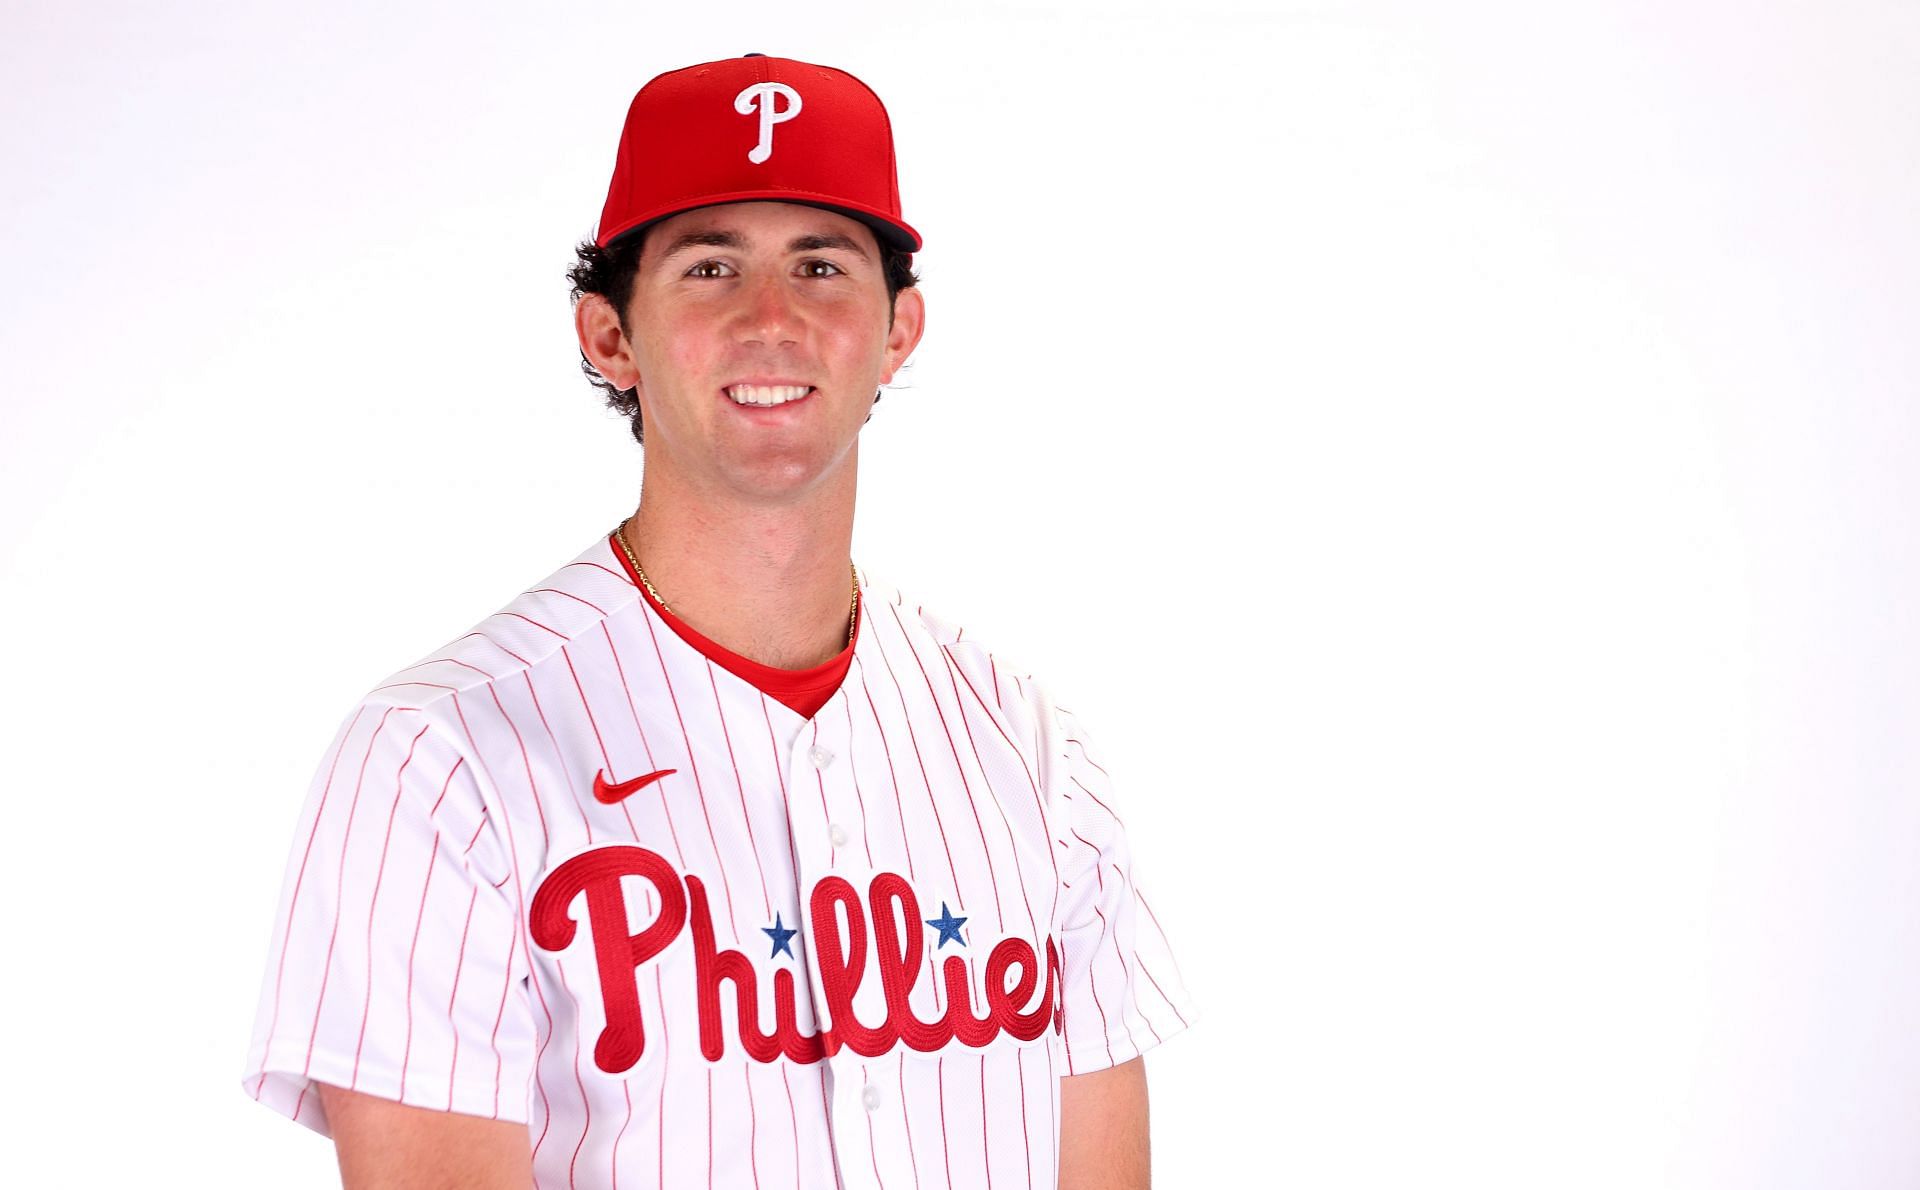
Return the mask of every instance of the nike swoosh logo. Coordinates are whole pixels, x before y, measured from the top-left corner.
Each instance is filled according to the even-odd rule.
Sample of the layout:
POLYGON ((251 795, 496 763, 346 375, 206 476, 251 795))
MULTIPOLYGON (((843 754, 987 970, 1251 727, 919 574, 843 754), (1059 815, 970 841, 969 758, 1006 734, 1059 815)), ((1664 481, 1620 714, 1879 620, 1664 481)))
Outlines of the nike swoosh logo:
POLYGON ((604 804, 616 804, 640 789, 678 770, 666 769, 646 774, 624 782, 613 783, 607 782, 604 769, 596 772, 593 785, 593 793, 596 800, 604 804))

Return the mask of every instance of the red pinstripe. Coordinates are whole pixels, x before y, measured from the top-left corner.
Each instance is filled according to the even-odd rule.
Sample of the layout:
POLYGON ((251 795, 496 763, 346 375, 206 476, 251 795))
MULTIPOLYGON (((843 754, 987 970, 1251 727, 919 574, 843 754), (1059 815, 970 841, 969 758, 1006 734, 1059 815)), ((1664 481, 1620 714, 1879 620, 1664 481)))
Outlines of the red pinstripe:
MULTIPOLYGON (((369 737, 366 751, 356 779, 354 795, 350 803, 348 819, 342 835, 339 871, 335 879, 336 887, 343 882, 348 847, 351 839, 351 831, 366 770, 373 748, 386 721, 394 708, 389 708, 369 737)), ((336 944, 339 925, 339 915, 336 911, 329 939, 327 953, 322 965, 322 979, 315 1003, 315 1010, 302 1077, 310 1080, 311 1063, 316 1042, 318 1025, 331 970, 331 958, 336 944)), ((296 1103, 296 1115, 312 1082, 308 1081, 296 1103)))
MULTIPOLYGON (((881 1175, 877 1158, 877 1144, 873 1122, 873 1113, 869 1111, 865 1113, 867 1128, 869 1135, 869 1155, 876 1183, 884 1190, 884 1182, 881 1175)), ((863 1084, 871 1084, 869 1068, 864 1063, 861 1067, 863 1084)))
POLYGON ((1154 926, 1156 933, 1160 934, 1162 944, 1171 954, 1171 948, 1159 923, 1144 895, 1136 886, 1133 891, 1135 897, 1147 912, 1149 918, 1154 926))
MULTIPOLYGON (((618 1188, 618 1152, 620 1143, 632 1121, 633 1109, 630 1084, 623 1080, 622 1087, 625 1115, 610 1151, 609 1159, 611 1164, 610 1177, 613 1190, 618 1188)), ((612 764, 583 686, 564 646, 562 651, 580 698, 583 712, 587 714, 605 767, 611 771, 612 764)), ((639 843, 640 837, 626 802, 622 801, 620 805, 634 842, 639 843)), ((601 624, 602 633, 612 653, 612 640, 603 620, 601 624)), ((652 896, 650 892, 645 898, 648 911, 652 911, 652 896)), ((630 690, 627 695, 629 707, 633 710, 630 690)), ((620 665, 616 653, 614 659, 617 671, 620 665)), ((621 673, 621 686, 625 689, 624 673, 621 673)), ((639 719, 635 710, 634 717, 637 728, 639 719)), ((656 979, 660 974, 656 968, 656 979)))
MULTIPOLYGON (((428 730, 423 726, 410 742, 407 756, 396 771, 396 792, 390 811, 367 913, 367 952, 368 958, 366 992, 363 1003, 363 1016, 357 1041, 349 1089, 357 1089, 357 1075, 370 1016, 374 969, 373 958, 374 924, 395 822, 399 805, 405 793, 404 773, 410 765, 419 740, 428 730)), ((342 872, 344 876, 345 851, 343 847, 342 872)))
POLYGON ((820 1092, 823 1114, 827 1122, 829 1142, 829 1153, 835 1175, 836 1185, 841 1185, 841 1180, 838 1161, 838 1149, 834 1119, 827 1097, 826 1085, 827 1063, 822 1062, 813 1064, 820 1092))
POLYGON ((801 1164, 797 1118, 797 1107, 794 1099, 789 1076, 789 1064, 782 1061, 779 1065, 788 1102, 793 1142, 793 1165, 795 1184, 795 1190, 800 1190, 801 1164))
POLYGON ((717 841, 699 773, 696 751, 687 730, 677 697, 659 644, 657 631, 653 625, 653 615, 649 612, 642 616, 655 651, 663 683, 668 693, 682 737, 703 815, 708 829, 716 866, 719 870, 723 889, 727 902, 729 931, 735 946, 739 945, 738 928, 728 874, 717 841))
MULTIPOLYGON (((507 959, 503 965, 504 975, 496 1017, 489 1039, 489 1046, 494 1052, 496 1063, 494 1117, 499 1116, 499 1099, 504 1081, 503 1056, 499 1051, 498 1038, 510 992, 514 982, 512 965, 514 956, 520 947, 517 931, 509 940, 507 959)), ((536 1063, 535 1081, 544 1108, 548 1102, 536 1063)))
MULTIPOLYGON (((988 799, 999 813, 1008 839, 1009 853, 1013 858, 1017 878, 1021 891, 1021 903, 1026 909, 1029 919, 1030 937, 1038 942, 1042 938, 1033 914, 1031 898, 1024 880, 1024 866, 1020 861, 1020 853, 1016 837, 999 796, 995 794, 988 799)), ((958 715, 961 720, 978 768, 992 793, 992 783, 978 749, 959 689, 959 684, 955 677, 958 668, 949 652, 943 648, 942 657, 945 662, 956 705, 958 715)), ((975 700, 989 719, 993 720, 992 714, 988 711, 969 681, 968 687, 974 694, 975 700)), ((1041 813, 1040 822, 1046 821, 1038 794, 1037 785, 1034 789, 1036 807, 1041 813)), ((1057 908, 1058 871, 1055 863, 1055 907, 1057 908)), ((1051 863, 1053 859, 1050 848, 1047 853, 1051 863)), ((1032 780, 1030 770, 1028 776, 1031 785, 1032 780)), ((956 751, 956 764, 960 763, 956 751)), ((1000 725, 995 721, 996 729, 1000 725)), ((983 849, 985 844, 983 833, 983 849)), ((1002 729, 1003 739, 1005 734, 1002 729)))
MULTIPOLYGON (((1164 991, 1153 977, 1150 970, 1136 952, 1135 959, 1143 973, 1179 1021, 1183 1028, 1188 1027, 1189 1023, 1180 1011, 1175 1003, 1164 991)), ((1158 1036, 1156 1031, 1156 1040, 1158 1036)))
POLYGON ((490 680, 495 680, 495 675, 467 662, 453 658, 437 657, 408 668, 423 668, 430 665, 441 664, 447 664, 459 666, 471 670, 490 680))
POLYGON ((944 1068, 944 1054, 936 1062, 936 1076, 939 1093, 938 1100, 941 1125, 943 1160, 948 1186, 953 1187, 953 1177, 951 1168, 950 1149, 947 1132, 947 1121, 945 1105, 944 1068))
MULTIPOLYGON (((1097 992, 1097 955, 1101 944, 1110 938, 1109 924, 1096 902, 1095 911, 1101 922, 1101 935, 1096 941, 1094 950, 1096 957, 1088 961, 1089 987, 1101 1018, 1103 1041, 1108 1051, 1109 1067, 1113 1064, 1108 1021, 1097 992)), ((1097 858, 1099 853, 1095 847, 1076 831, 1072 831, 1075 837, 1095 851, 1096 857, 1095 869, 1098 887, 1103 891, 1104 885, 1097 858)), ((1118 955, 1117 942, 1115 942, 1116 957, 1120 959, 1124 971, 1124 959, 1118 955)))
MULTIPOLYGON (((459 989, 464 967, 464 957, 470 933, 473 912, 477 902, 478 890, 476 886, 470 893, 470 901, 457 954, 448 1007, 449 1030, 453 1037, 453 1048, 449 1066, 449 1081, 448 1112, 453 1110, 458 1065, 460 1032, 457 1028, 452 1028, 459 989)), ((497 1098, 493 1116, 498 1117, 497 1098)))
POLYGON ((582 782, 575 778, 566 762, 566 752, 561 747, 531 681, 531 671, 524 671, 521 675, 526 686, 537 717, 548 737, 557 764, 561 771, 563 783, 567 788, 583 823, 589 845, 595 842, 591 817, 578 795, 582 782))
MULTIPOLYGON (((1086 763, 1111 781, 1111 776, 1105 769, 1092 759, 1086 744, 1077 738, 1070 735, 1065 735, 1066 741, 1080 747, 1083 758, 1086 763)), ((1057 710, 1063 713, 1070 714, 1065 708, 1056 707, 1057 710)))
POLYGON ((714 664, 708 660, 706 667, 723 738, 734 775, 742 813, 763 896, 763 910, 765 916, 772 916, 771 902, 763 864, 759 852, 738 763, 731 740, 731 734, 727 724, 727 716, 718 691, 714 664))
POLYGON ((374 692, 396 689, 409 686, 417 686, 446 691, 455 691, 456 687, 435 683, 420 681, 405 681, 407 682, 390 683, 375 688, 374 692))
POLYGON ((793 831, 791 807, 785 776, 785 762, 770 720, 770 699, 762 692, 760 702, 768 732, 770 754, 773 758, 772 767, 778 782, 787 826, 786 835, 789 845, 791 868, 797 881, 801 868, 797 855, 797 846, 793 831))
POLYGON ((591 609, 603 617, 608 614, 606 610, 574 593, 556 588, 543 587, 533 589, 528 593, 550 593, 559 595, 576 601, 591 609))
POLYGON ((1024 1047, 1014 1049, 1016 1060, 1016 1072, 1020 1093, 1022 1134, 1025 1153, 1027 1186, 1031 1190, 1033 1182, 1031 1140, 1028 1128, 1028 1112, 1023 1059, 1024 1047))
POLYGON ((1053 1162, 1052 1178, 1048 1184, 1057 1186, 1059 1171, 1058 1165, 1059 1155, 1058 1139, 1059 1135, 1058 1104, 1059 1079, 1056 1073, 1053 1048, 1050 1040, 1047 1045, 1049 1094, 1049 1105, 1052 1122, 1052 1133, 1056 1140, 1052 1150, 1053 1162))
MULTIPOLYGON (((984 700, 950 651, 943 650, 948 665, 950 680, 956 675, 963 682, 986 717, 1007 744, 1009 750, 1019 760, 1029 783, 1041 821, 1046 821, 1046 812, 1038 781, 1027 761, 1025 754, 1012 740, 998 716, 988 711, 984 700)), ((995 688, 996 707, 1001 707, 997 684, 995 688)), ((1058 876, 1058 863, 1052 862, 1056 880, 1058 876)), ((956 687, 956 702, 960 701, 956 687)), ((978 761, 977 746, 975 752, 978 761)))
POLYGON ((852 664, 860 671, 861 686, 867 700, 876 732, 880 737, 887 763, 893 795, 892 799, 899 820, 901 847, 907 858, 910 880, 915 878, 912 850, 908 843, 903 811, 903 803, 890 747, 875 704, 865 678, 864 667, 856 654, 852 664))
MULTIPOLYGON (((1184 1027, 1187 1023, 1177 1007, 1160 986, 1136 951, 1133 954, 1135 963, 1153 987, 1184 1027)), ((1152 1026, 1150 1018, 1142 1011, 1142 1019, 1146 1021, 1157 1042, 1163 1040, 1152 1026)))
MULTIPOLYGON (((540 1095, 544 1115, 541 1131, 533 1146, 532 1155, 537 1166, 538 1154, 550 1131, 553 1120, 552 1101, 539 1074, 547 1046, 551 1043, 554 1030, 554 1019, 550 1007, 544 997, 544 990, 534 966, 531 954, 525 951, 523 931, 517 928, 514 937, 527 957, 529 973, 528 982, 534 990, 542 1011, 546 1026, 535 1054, 536 1088, 540 1095)), ((538 812, 543 800, 532 772, 530 758, 521 732, 501 700, 495 687, 488 686, 495 704, 514 737, 520 752, 531 798, 538 812)), ((522 676, 533 699, 536 711, 544 724, 546 719, 540 709, 527 671, 522 671, 522 676)), ((544 813, 540 812, 540 819, 543 831, 543 849, 550 846, 544 813)), ((515 869, 516 897, 524 886, 517 869, 518 857, 515 851, 515 869)), ((516 906, 516 927, 525 921, 524 903, 516 906)), ((576 1074, 579 1048, 578 1034, 574 1031, 575 1062, 576 1074)), ((592 838, 589 826, 588 839, 592 838)), ((577 791, 574 795, 577 804, 577 791)))
POLYGON ((632 1101, 630 1084, 623 1081, 622 1088, 625 1110, 625 1116, 609 1152, 609 1180, 610 1190, 618 1190, 619 1178, 619 1147, 632 1120, 632 1101))
MULTIPOLYGON (((577 1039, 577 1031, 573 1031, 576 1039, 573 1067, 579 1092, 584 1119, 583 1129, 569 1162, 568 1183, 570 1188, 576 1185, 576 1169, 579 1156, 591 1131, 592 1121, 591 1105, 579 1066, 580 1050, 577 1039)), ((568 996, 572 996, 565 974, 564 963, 556 962, 554 968, 563 990, 568 996)))
POLYGON ((913 730, 911 713, 907 706, 903 687, 900 683, 882 642, 882 633, 875 633, 874 640, 890 678, 894 683, 911 744, 923 778, 923 783, 938 826, 947 857, 955 895, 964 904, 969 902, 959 880, 950 845, 927 772, 925 762, 917 741, 917 734, 913 730))
MULTIPOLYGON (((656 1146, 657 1162, 657 1185, 664 1190, 664 1163, 666 1128, 666 1114, 668 1075, 670 1052, 670 1030, 663 1027, 660 1031, 661 1070, 659 1082, 659 1099, 656 1112, 657 1128, 656 1146)), ((656 967, 656 993, 663 1015, 665 1002, 661 971, 656 967)))
POLYGON ((991 1190, 992 1180, 988 1122, 988 1109, 986 1091, 986 1078, 987 1052, 982 1052, 977 1056, 980 1074, 980 1082, 982 1122, 982 1142, 983 1168, 986 1173, 987 1187, 991 1190))
POLYGON ((1089 795, 1095 803, 1101 806, 1113 820, 1117 824, 1124 826, 1123 820, 1096 794, 1076 777, 1069 774, 1069 779, 1077 786, 1089 795))
MULTIPOLYGON (((498 1035, 513 980, 513 957, 516 952, 526 955, 528 967, 527 983, 532 986, 551 1035, 552 1015, 533 965, 532 956, 525 951, 522 932, 517 926, 525 920, 524 890, 526 886, 519 865, 519 852, 510 811, 503 806, 501 818, 508 835, 508 855, 514 888, 516 929, 511 932, 500 1004, 489 1043, 496 1059, 495 1118, 499 1115, 498 1101, 503 1081, 503 1059, 498 1046, 498 1035)), ((457 692, 451 698, 469 749, 489 785, 498 791, 501 787, 494 777, 474 736, 457 692)), ((550 1125, 551 1106, 539 1067, 545 1044, 545 1039, 536 1054, 533 1075, 535 1088, 550 1125)), ((517 741, 520 733, 492 688, 488 688, 494 702, 517 741)), ((545 821, 542 814, 543 846, 546 833, 545 821)), ((531 787, 531 774, 529 770, 530 794, 538 792, 531 787)), ((539 810, 539 799, 534 796, 535 808, 539 810)), ((521 749, 524 764, 525 750, 522 744, 521 749)))
POLYGON ((848 770, 860 810, 863 847, 868 867, 874 867, 867 822, 868 818, 864 798, 858 778, 858 768, 853 749, 856 734, 852 718, 851 699, 842 698, 841 702, 847 721, 848 770))
POLYGON ((981 854, 988 866, 990 887, 993 891, 997 929, 1005 931, 1004 915, 999 882, 977 805, 946 716, 930 677, 918 653, 914 648, 897 610, 892 610, 901 637, 921 674, 939 718, 974 819, 981 843, 981 854))
POLYGON ((485 633, 475 630, 463 635, 453 643, 472 637, 478 637, 502 651, 522 666, 529 666, 530 662, 485 633))
MULTIPOLYGON (((530 973, 527 981, 534 989, 547 1026, 536 1050, 534 1066, 536 1088, 540 1097, 543 1114, 542 1130, 533 1145, 532 1156, 537 1166, 538 1153, 551 1127, 553 1116, 552 1099, 548 1094, 539 1072, 544 1062, 544 1052, 551 1041, 554 1030, 554 1020, 550 1009, 546 1002, 538 973, 532 970, 532 956, 527 954, 530 973)), ((517 929, 514 936, 524 955, 523 932, 517 929)), ((524 923, 525 915, 522 909, 517 920, 524 923)))
POLYGON ((407 989, 405 994, 406 1012, 406 1024, 400 1075, 399 1098, 404 1102, 413 1028, 413 991, 415 962, 428 894, 438 853, 439 836, 436 831, 431 847, 416 918, 416 926, 409 949, 407 989))
MULTIPOLYGON (((567 668, 602 759, 603 769, 610 774, 615 771, 590 702, 567 647, 563 645, 560 651, 561 657, 567 668)), ((625 800, 619 803, 622 813, 637 842, 638 836, 625 800)), ((581 805, 576 792, 575 799, 577 805, 581 805)), ((583 817, 586 808, 582 805, 583 817)))
POLYGON ((901 1111, 902 1130, 906 1138, 909 1155, 910 1169, 913 1175, 915 1188, 919 1190, 920 1182, 917 1165, 917 1156, 914 1149, 912 1127, 910 1114, 907 1109, 907 1098, 904 1080, 904 1061, 896 1062, 897 1081, 901 1111))
MULTIPOLYGON (((595 569, 617 578, 631 586, 633 580, 624 573, 599 563, 582 561, 570 563, 564 569, 570 569, 575 566, 590 569, 595 569)), ((618 548, 611 545, 611 534, 609 540, 609 548, 618 548)))
MULTIPOLYGON (((329 768, 319 804, 315 811, 289 903, 286 918, 281 927, 281 951, 276 968, 272 1014, 266 1036, 269 1048, 276 1036, 286 960, 293 921, 319 825, 324 817, 338 763, 346 744, 367 708, 362 705, 341 735, 329 768)), ((256 1082, 253 1094, 257 1102, 262 1094, 266 1074, 263 1069, 256 1082)))
POLYGON ((539 787, 531 769, 530 758, 519 730, 504 705, 495 686, 489 685, 487 690, 495 706, 514 738, 523 763, 523 769, 531 797, 542 831, 542 851, 550 850, 550 836, 542 805, 544 799, 540 795, 539 787))
POLYGON ((749 1136, 749 1150, 750 1169, 756 1190, 759 1186, 757 1163, 757 1112, 751 1082, 751 1067, 743 1065, 741 1069, 746 1082, 750 1129, 749 1136))
MULTIPOLYGON (((648 772, 659 768, 654 762, 652 750, 632 699, 631 688, 626 678, 623 664, 609 631, 603 621, 601 628, 632 717, 635 729, 647 759, 648 772)), ((677 860, 684 871, 685 861, 668 800, 663 798, 656 800, 664 815, 677 860)))
MULTIPOLYGON (((1137 890, 1128 876, 1117 864, 1109 861, 1108 866, 1114 870, 1124 893, 1138 900, 1137 890)), ((1163 1040, 1152 1023, 1151 1019, 1142 1008, 1139 1014, 1153 1035, 1157 1044, 1163 1040)), ((1160 993, 1161 997, 1174 1011, 1175 1017, 1180 1018, 1178 1010, 1160 989, 1156 981, 1154 983, 1155 990, 1160 993)), ((1134 962, 1147 977, 1152 980, 1151 974, 1147 971, 1144 963, 1140 961, 1137 950, 1133 951, 1134 962)), ((1128 969, 1123 956, 1121 960, 1123 970, 1128 969)), ((1118 941, 1116 937, 1116 950, 1117 952, 1118 941)), ((1132 1035, 1129 1028, 1130 1040, 1132 1035)))
POLYGON ((565 635, 547 625, 518 612, 508 611, 501 611, 488 618, 511 618, 520 620, 553 636, 563 641, 568 639, 565 635))

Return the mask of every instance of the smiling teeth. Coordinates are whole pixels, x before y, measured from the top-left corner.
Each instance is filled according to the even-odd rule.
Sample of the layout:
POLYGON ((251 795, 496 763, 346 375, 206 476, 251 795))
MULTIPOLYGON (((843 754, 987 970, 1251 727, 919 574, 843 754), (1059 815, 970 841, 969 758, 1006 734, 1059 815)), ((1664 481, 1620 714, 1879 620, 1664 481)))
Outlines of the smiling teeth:
POLYGON ((780 405, 800 398, 812 391, 811 386, 759 386, 742 384, 729 387, 725 390, 730 399, 736 403, 763 406, 780 405))

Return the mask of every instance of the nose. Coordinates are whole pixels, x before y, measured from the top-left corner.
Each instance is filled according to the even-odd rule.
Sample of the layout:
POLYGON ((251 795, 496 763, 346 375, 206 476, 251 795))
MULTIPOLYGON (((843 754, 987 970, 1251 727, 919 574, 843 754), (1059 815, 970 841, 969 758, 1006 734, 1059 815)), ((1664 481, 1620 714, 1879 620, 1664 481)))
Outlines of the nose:
POLYGON ((774 273, 756 278, 742 287, 739 332, 742 342, 777 345, 798 342, 803 325, 803 319, 783 278, 774 273))

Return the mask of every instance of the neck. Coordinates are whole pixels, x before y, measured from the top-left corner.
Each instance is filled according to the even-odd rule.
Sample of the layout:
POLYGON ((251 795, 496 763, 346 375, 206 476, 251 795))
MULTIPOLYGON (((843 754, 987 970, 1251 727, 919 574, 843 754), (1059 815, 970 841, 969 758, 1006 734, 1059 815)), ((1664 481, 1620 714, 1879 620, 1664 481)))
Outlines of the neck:
POLYGON ((826 662, 847 647, 852 587, 850 556, 854 499, 854 468, 848 466, 842 482, 792 503, 719 503, 700 499, 644 472, 640 505, 626 529, 627 539, 647 577, 672 614, 723 647, 762 664, 785 669, 809 668, 826 662))

